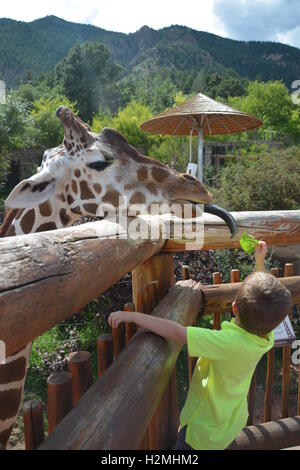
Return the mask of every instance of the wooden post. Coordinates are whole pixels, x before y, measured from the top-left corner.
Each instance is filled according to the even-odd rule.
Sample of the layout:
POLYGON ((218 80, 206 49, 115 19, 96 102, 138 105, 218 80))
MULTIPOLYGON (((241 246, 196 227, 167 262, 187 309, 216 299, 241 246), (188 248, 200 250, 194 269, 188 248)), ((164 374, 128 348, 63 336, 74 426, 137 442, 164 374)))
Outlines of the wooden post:
MULTIPOLYGON (((221 330, 221 313, 216 313, 214 314, 213 323, 213 329, 221 330)), ((220 272, 217 272, 213 273, 213 284, 215 285, 220 284, 223 282, 222 275, 220 272)))
POLYGON ((73 407, 77 404, 81 397, 88 389, 93 383, 93 377, 91 361, 91 356, 89 352, 85 351, 81 351, 77 352, 73 352, 69 354, 68 363, 68 367, 70 372, 72 376, 72 395, 73 407))
POLYGON ((113 345, 113 350, 114 352, 113 355, 115 361, 124 347, 124 324, 122 323, 116 328, 112 327, 113 345))
POLYGON ((240 271, 236 269, 232 269, 230 275, 230 282, 233 283, 240 282, 240 271))
MULTIPOLYGON (((133 302, 138 305, 138 294, 140 290, 150 284, 154 281, 158 281, 159 301, 165 296, 171 286, 175 283, 174 268, 174 261, 172 255, 156 255, 146 261, 140 266, 133 270, 132 275, 133 302)), ((165 391, 161 404, 162 408, 161 412, 165 418, 163 419, 159 436, 156 440, 157 450, 165 449, 169 449, 175 441, 179 423, 179 413, 178 408, 170 410, 170 403, 176 406, 177 400, 176 366, 173 372, 173 376, 170 380, 170 383, 165 391)))
MULTIPOLYGON (((132 337, 136 333, 137 329, 135 324, 133 323, 127 323, 125 324, 126 340, 126 345, 127 345, 132 337)), ((124 311, 129 312, 133 312, 135 311, 135 307, 134 303, 126 303, 124 306, 124 311)))
MULTIPOLYGON (((268 422, 272 420, 272 398, 274 382, 275 366, 275 350, 273 347, 267 354, 267 369, 266 384, 266 388, 264 402, 264 422, 268 422)), ((269 273, 278 278, 279 276, 279 268, 271 268, 269 273)))
POLYGON ((255 393, 256 387, 257 368, 256 368, 253 374, 249 391, 248 396, 248 412, 249 414, 247 422, 247 426, 251 425, 253 424, 254 414, 255 393))
POLYGON ((44 440, 44 428, 43 411, 43 407, 40 401, 34 400, 29 400, 31 401, 24 402, 23 409, 24 434, 25 442, 25 450, 35 450, 44 440))
MULTIPOLYGON (((287 418, 289 415, 289 397, 290 375, 291 353, 291 347, 292 346, 288 345, 283 347, 283 364, 282 387, 282 418, 287 418)), ((287 263, 284 270, 284 277, 292 277, 294 273, 293 270, 293 264, 287 263)), ((291 316, 291 312, 287 312, 291 316)))
MULTIPOLYGON (((196 358, 193 358, 189 356, 188 352, 187 350, 187 354, 188 372, 188 376, 189 384, 191 383, 194 367, 196 362, 196 358)), ((182 279, 185 280, 190 279, 190 275, 189 271, 188 266, 184 265, 182 267, 182 279)))
POLYGON ((63 372, 57 372, 51 375, 48 379, 48 433, 49 435, 58 424, 69 412, 72 408, 72 375, 68 372, 61 371, 63 372))
POLYGON ((267 368, 266 387, 264 403, 264 422, 268 422, 272 420, 272 397, 274 381, 275 363, 275 348, 272 348, 267 354, 267 368))
POLYGON ((99 336, 97 339, 97 347, 98 369, 98 378, 100 378, 103 374, 113 362, 113 336, 110 334, 106 334, 99 336))

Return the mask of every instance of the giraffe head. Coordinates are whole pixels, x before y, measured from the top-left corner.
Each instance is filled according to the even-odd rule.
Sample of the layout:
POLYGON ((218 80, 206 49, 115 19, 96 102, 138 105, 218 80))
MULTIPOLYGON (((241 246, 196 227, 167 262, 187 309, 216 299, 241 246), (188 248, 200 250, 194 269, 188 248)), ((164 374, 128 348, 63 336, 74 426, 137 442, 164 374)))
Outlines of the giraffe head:
POLYGON ((103 206, 110 205, 115 208, 119 207, 119 197, 125 197, 128 205, 137 204, 149 207, 153 204, 170 204, 187 202, 207 204, 211 202, 212 196, 202 183, 192 176, 179 173, 158 161, 142 155, 130 145, 124 136, 114 130, 106 128, 99 134, 92 133, 88 126, 84 123, 67 108, 60 106, 56 113, 64 126, 64 139, 61 145, 45 152, 41 166, 36 174, 18 184, 7 198, 5 207, 17 210, 14 220, 14 234, 18 234, 49 230, 72 225, 81 216, 100 216, 104 215, 103 206))

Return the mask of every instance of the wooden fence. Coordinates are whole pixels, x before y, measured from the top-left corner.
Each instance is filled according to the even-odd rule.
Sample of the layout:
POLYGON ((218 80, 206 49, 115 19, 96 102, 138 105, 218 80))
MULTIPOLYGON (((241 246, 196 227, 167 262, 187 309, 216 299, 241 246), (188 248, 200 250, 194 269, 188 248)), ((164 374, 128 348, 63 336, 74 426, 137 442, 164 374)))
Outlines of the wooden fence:
MULTIPOLYGON (((175 284, 172 250, 185 250, 187 245, 174 241, 132 240, 124 237, 124 227, 118 227, 120 235, 116 238, 116 225, 109 222, 95 222, 90 224, 43 233, 0 240, 0 338, 6 342, 8 355, 13 353, 58 322, 69 317, 112 285, 132 269, 133 303, 127 307, 176 321, 184 325, 193 325, 199 312, 214 316, 214 326, 219 329, 221 314, 228 311, 240 285, 238 273, 232 272, 232 284, 222 284, 220 275, 215 273, 213 286, 201 286, 188 278, 188 269, 184 270, 183 276, 186 280, 175 284), (45 302, 45 291, 52 302, 45 302)), ((99 379, 92 385, 88 355, 82 351, 70 359, 69 371, 49 379, 48 386, 49 426, 50 436, 39 448, 44 449, 170 449, 175 440, 178 424, 177 390, 175 368, 180 346, 175 342, 169 342, 143 329, 137 332, 129 325, 126 330, 127 346, 122 350, 120 331, 113 331, 113 343, 109 336, 98 341, 99 360, 98 365, 99 379)), ((300 243, 300 214, 297 210, 274 213, 245 213, 235 214, 239 227, 239 233, 245 230, 273 244, 286 245, 300 243)), ((204 248, 229 248, 237 246, 239 241, 230 239, 223 222, 209 217, 205 226, 204 248)), ((39 405, 31 404, 24 409, 28 447, 37 447, 43 439, 39 405)), ((290 273, 280 281, 290 290, 295 304, 300 304, 300 278, 290 273)), ((266 416, 270 417, 273 366, 270 354, 268 372, 268 393, 266 399, 266 416)), ((285 367, 283 408, 286 412, 288 381, 288 350, 284 360, 285 367)), ((249 401, 251 410, 251 392, 249 401)))

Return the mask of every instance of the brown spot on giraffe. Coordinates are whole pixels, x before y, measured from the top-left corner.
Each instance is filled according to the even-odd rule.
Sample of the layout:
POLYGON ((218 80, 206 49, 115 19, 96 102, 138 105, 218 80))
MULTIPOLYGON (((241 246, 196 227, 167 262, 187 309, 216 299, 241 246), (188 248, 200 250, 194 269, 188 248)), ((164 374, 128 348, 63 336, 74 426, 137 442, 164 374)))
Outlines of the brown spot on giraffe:
POLYGON ((40 205, 39 208, 40 214, 45 217, 47 217, 51 215, 52 213, 52 209, 51 205, 49 201, 46 201, 46 202, 40 205))
POLYGON ((34 209, 31 209, 25 214, 20 223, 22 229, 24 234, 28 234, 32 230, 35 220, 35 213, 34 209))
POLYGON ((137 188, 138 186, 137 182, 135 181, 131 181, 133 182, 127 183, 124 187, 124 189, 129 191, 137 188))
POLYGON ((92 192, 90 187, 86 181, 81 181, 80 184, 81 198, 82 200, 89 199, 93 199, 95 196, 93 192, 92 192))
POLYGON ((62 208, 59 213, 60 219, 63 225, 64 226, 68 225, 68 224, 71 220, 70 216, 67 214, 66 209, 62 208))
POLYGON ((19 358, 9 363, 1 365, 0 372, 0 384, 4 384, 16 381, 19 381, 24 377, 26 365, 26 358, 24 357, 19 357, 19 358))
POLYGON ((15 219, 18 220, 21 216, 23 213, 25 209, 20 209, 22 210, 18 210, 17 215, 16 213, 15 219))
POLYGON ((142 167, 138 169, 137 173, 137 177, 139 181, 145 181, 148 177, 148 171, 146 167, 144 166, 142 166, 142 167))
POLYGON ((83 206, 86 211, 91 214, 95 215, 97 213, 98 205, 96 204, 84 204, 83 206))
POLYGON ((75 207, 70 209, 73 213, 81 215, 82 214, 81 210, 79 206, 77 206, 75 207))
POLYGON ((5 391, 1 391, 0 394, 0 420, 4 421, 5 420, 17 414, 19 407, 21 397, 22 393, 22 387, 20 388, 12 389, 5 391))
POLYGON ((74 201, 73 197, 70 195, 68 195, 67 198, 68 204, 71 205, 74 201))
POLYGON ((157 188, 155 184, 151 182, 146 184, 146 188, 148 189, 151 194, 157 195, 157 188))
POLYGON ((130 204, 144 204, 145 202, 145 198, 144 194, 140 192, 135 192, 137 193, 133 194, 130 200, 130 204))
POLYGON ((16 231, 14 225, 11 225, 8 230, 5 236, 8 237, 14 236, 16 235, 16 231))
POLYGON ((12 425, 7 429, 5 430, 0 433, 0 441, 4 447, 4 449, 10 436, 11 432, 13 428, 13 425, 12 425))
POLYGON ((78 190, 76 181, 72 179, 71 188, 72 186, 72 190, 76 195, 78 191, 78 190))
POLYGON ((102 190, 102 188, 100 184, 99 183, 95 183, 93 186, 93 187, 97 194, 100 194, 102 190))
POLYGON ((108 190, 102 199, 102 200, 104 203, 108 203, 114 206, 114 207, 118 207, 119 203, 119 197, 121 196, 119 192, 115 189, 113 187, 109 187, 108 190))
POLYGON ((152 175, 155 181, 159 182, 157 183, 163 183, 170 175, 170 171, 163 167, 158 167, 154 166, 152 169, 152 175))
POLYGON ((77 168, 74 172, 75 177, 78 178, 81 176, 81 171, 78 169, 77 168))
POLYGON ((39 226, 36 230, 36 232, 40 232, 54 230, 57 228, 56 224, 53 222, 48 222, 39 226))
POLYGON ((61 193, 56 197, 63 202, 66 202, 66 199, 64 194, 62 193, 61 193))

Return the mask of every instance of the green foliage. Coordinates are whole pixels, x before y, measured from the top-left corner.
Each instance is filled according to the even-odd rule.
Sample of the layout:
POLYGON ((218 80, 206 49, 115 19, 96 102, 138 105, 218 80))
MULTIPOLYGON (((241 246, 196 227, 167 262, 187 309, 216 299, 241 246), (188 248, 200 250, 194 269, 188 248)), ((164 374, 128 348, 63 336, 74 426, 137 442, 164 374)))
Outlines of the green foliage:
POLYGON ((140 128, 140 124, 144 121, 152 117, 151 110, 146 106, 135 101, 132 101, 114 117, 108 114, 101 112, 93 118, 92 126, 93 132, 100 132, 105 127, 112 127, 125 135, 131 145, 135 146, 143 152, 148 152, 156 138, 150 134, 143 132, 140 128))
POLYGON ((94 42, 89 42, 84 44, 74 46, 69 52, 68 56, 59 63, 56 68, 56 78, 61 84, 64 93, 70 100, 77 103, 82 118, 86 120, 90 120, 99 107, 100 96, 103 91, 103 87, 111 82, 116 78, 120 71, 120 67, 113 62, 111 58, 111 52, 105 45, 94 42))
POLYGON ((268 153, 264 152, 257 156, 257 158, 240 158, 235 162, 229 163, 221 170, 220 175, 219 188, 216 192, 216 199, 221 205, 229 210, 237 211, 242 210, 253 210, 257 211, 264 210, 291 210, 300 208, 300 147, 288 147, 290 148, 275 150, 268 153))
POLYGON ((39 146, 45 148, 52 148, 62 143, 63 139, 64 131, 63 127, 60 121, 56 116, 56 109, 63 104, 76 112, 76 107, 75 103, 70 102, 66 97, 58 96, 54 99, 46 98, 42 98, 39 100, 33 102, 33 109, 31 113, 31 116, 33 120, 33 127, 30 132, 35 146, 39 146))
POLYGON ((15 93, 12 93, 7 96, 6 104, 0 104, 0 145, 1 153, 5 153, 15 148, 23 148, 30 145, 30 141, 28 140, 27 129, 31 124, 31 122, 28 109, 26 105, 15 93))
POLYGON ((266 83, 255 81, 249 83, 247 96, 243 97, 229 98, 229 104, 233 107, 257 116, 263 121, 263 125, 259 132, 263 132, 267 131, 276 132, 279 136, 283 134, 289 134, 300 138, 299 113, 299 107, 293 104, 287 88, 282 82, 274 81, 266 83))

